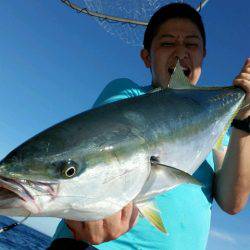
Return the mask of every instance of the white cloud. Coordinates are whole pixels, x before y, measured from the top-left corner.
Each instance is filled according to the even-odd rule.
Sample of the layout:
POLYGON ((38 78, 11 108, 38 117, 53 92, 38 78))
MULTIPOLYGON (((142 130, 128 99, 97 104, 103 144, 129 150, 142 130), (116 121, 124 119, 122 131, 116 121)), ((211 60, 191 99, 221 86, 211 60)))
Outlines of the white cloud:
POLYGON ((236 244, 237 241, 236 240, 232 235, 224 231, 220 231, 216 229, 211 229, 210 232, 210 236, 224 241, 229 242, 233 244, 236 244))

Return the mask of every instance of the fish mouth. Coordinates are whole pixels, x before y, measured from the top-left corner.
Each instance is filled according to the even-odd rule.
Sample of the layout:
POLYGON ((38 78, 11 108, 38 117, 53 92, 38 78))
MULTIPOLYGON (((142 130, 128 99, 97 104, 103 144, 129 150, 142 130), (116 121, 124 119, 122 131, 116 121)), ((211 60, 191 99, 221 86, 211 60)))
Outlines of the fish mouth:
POLYGON ((10 200, 17 199, 17 198, 20 199, 20 198, 17 194, 13 192, 8 189, 0 187, 0 198, 1 196, 0 203, 0 209, 3 209, 6 203, 8 204, 10 200))
MULTIPOLYGON (((1 198, 9 198, 7 199, 15 198, 21 200, 24 207, 32 213, 37 213, 42 210, 41 209, 39 205, 37 204, 36 200, 36 196, 50 196, 52 199, 56 197, 58 192, 58 183, 39 182, 29 181, 31 180, 16 179, 12 179, 0 176, 0 195, 2 194, 1 198)), ((0 204, 0 209, 2 208, 0 204)))

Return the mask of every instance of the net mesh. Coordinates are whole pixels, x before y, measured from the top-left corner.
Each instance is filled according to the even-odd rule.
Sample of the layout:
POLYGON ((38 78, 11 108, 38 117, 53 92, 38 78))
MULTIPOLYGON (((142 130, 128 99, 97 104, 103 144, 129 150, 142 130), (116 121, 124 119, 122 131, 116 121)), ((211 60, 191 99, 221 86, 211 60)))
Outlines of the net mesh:
POLYGON ((178 1, 154 0, 115 0, 117 1, 109 0, 73 0, 71 1, 63 1, 78 7, 78 11, 87 14, 92 15, 92 11, 94 13, 104 14, 104 17, 94 17, 95 19, 102 28, 110 34, 120 39, 128 44, 135 46, 142 46, 143 35, 145 30, 145 26, 154 12, 162 6, 167 4, 171 2, 185 2, 191 5, 195 8, 199 6, 201 2, 200 0, 178 1), (140 25, 129 22, 123 21, 115 21, 105 17, 105 16, 109 16, 127 19, 137 21, 145 23, 140 25))

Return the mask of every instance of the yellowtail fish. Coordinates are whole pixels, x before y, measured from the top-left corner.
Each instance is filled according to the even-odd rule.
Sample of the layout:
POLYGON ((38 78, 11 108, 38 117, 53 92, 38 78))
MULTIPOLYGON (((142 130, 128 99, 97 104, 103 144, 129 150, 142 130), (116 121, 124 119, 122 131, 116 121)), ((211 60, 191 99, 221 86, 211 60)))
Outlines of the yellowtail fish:
POLYGON ((0 214, 14 216, 26 216, 28 212, 33 216, 48 216, 85 221, 102 219, 120 210, 128 203, 133 201, 143 215, 162 232, 166 232, 159 213, 153 202, 154 197, 183 183, 201 184, 191 176, 204 160, 228 126, 240 107, 245 95, 242 89, 234 87, 197 87, 190 84, 184 75, 178 62, 171 79, 169 88, 156 90, 140 96, 123 100, 84 112, 50 127, 27 141, 8 154, 0 163, 0 214))

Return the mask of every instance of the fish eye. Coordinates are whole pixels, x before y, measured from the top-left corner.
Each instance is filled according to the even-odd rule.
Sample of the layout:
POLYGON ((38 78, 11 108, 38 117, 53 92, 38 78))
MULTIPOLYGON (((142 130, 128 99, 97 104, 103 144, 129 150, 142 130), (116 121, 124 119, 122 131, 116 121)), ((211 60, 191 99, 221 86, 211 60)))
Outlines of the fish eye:
POLYGON ((62 167, 62 173, 65 178, 70 178, 74 177, 77 173, 78 166, 77 163, 71 160, 69 160, 65 162, 64 163, 62 167))
POLYGON ((76 172, 76 168, 72 166, 73 167, 68 167, 70 168, 66 169, 65 174, 65 176, 70 177, 74 176, 76 172))
POLYGON ((79 172, 79 168, 78 164, 74 161, 70 159, 69 160, 65 160, 57 162, 54 162, 53 165, 57 167, 57 171, 59 172, 61 177, 65 179, 72 178, 76 176, 79 172))

